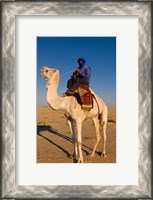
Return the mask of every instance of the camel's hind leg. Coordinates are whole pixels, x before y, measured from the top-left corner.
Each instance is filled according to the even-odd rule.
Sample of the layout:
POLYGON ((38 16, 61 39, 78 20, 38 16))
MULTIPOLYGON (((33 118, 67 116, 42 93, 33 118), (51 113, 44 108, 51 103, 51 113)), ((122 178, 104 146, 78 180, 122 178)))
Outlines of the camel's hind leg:
POLYGON ((103 150, 101 156, 106 157, 106 141, 107 137, 106 132, 107 122, 103 121, 102 123, 103 133, 103 150))
POLYGON ((99 124, 99 120, 97 116, 92 119, 95 127, 96 135, 96 141, 94 147, 90 156, 94 156, 96 150, 99 142, 100 140, 100 135, 99 124))
POLYGON ((103 148, 102 155, 100 156, 106 157, 106 141, 107 137, 106 132, 107 126, 108 114, 108 110, 107 106, 105 106, 103 111, 102 116, 101 122, 103 131, 103 148))
MULTIPOLYGON (((74 121, 72 119, 68 119, 67 117, 67 121, 71 132, 74 146, 74 153, 73 154, 74 160, 76 160, 77 154, 77 141, 75 129, 74 125, 74 121)), ((72 158, 72 157, 73 156, 69 157, 72 158)))

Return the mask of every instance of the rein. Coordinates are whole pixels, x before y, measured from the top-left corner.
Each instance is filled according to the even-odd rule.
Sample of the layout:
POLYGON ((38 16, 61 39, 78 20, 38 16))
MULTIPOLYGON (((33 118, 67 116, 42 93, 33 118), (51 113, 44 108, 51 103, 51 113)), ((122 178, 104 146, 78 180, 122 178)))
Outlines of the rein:
POLYGON ((61 75, 60 77, 66 76, 66 75, 75 71, 77 69, 74 69, 70 71, 61 75))

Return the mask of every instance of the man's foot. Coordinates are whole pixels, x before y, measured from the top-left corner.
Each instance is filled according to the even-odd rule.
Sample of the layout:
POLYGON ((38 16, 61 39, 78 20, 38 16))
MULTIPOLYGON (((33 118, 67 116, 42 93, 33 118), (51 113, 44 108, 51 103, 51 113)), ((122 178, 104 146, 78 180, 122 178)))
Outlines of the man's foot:
POLYGON ((64 98, 66 96, 73 96, 74 94, 74 92, 68 91, 64 92, 63 94, 64 98))

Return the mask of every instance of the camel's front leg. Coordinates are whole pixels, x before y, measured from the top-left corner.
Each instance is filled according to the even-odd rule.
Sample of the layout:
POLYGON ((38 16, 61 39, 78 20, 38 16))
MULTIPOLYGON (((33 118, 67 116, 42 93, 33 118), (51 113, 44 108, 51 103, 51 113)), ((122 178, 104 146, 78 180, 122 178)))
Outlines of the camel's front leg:
POLYGON ((77 154, 77 141, 75 129, 74 125, 74 121, 72 119, 70 120, 71 119, 67 119, 68 125, 69 125, 72 136, 74 147, 74 153, 73 154, 74 160, 76 160, 77 154))
POLYGON ((82 127, 82 121, 81 120, 77 120, 76 123, 76 125, 78 137, 77 144, 78 142, 78 150, 79 154, 78 163, 81 163, 79 162, 83 163, 82 147, 82 135, 81 131, 82 127))

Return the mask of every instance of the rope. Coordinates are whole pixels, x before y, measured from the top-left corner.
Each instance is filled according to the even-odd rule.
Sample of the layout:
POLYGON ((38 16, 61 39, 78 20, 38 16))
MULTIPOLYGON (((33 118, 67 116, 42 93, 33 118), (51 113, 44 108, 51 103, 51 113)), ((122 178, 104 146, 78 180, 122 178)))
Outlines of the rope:
POLYGON ((74 69, 70 71, 61 75, 60 77, 66 76, 66 75, 75 71, 77 69, 74 69))

